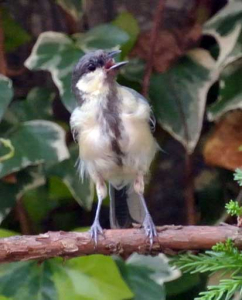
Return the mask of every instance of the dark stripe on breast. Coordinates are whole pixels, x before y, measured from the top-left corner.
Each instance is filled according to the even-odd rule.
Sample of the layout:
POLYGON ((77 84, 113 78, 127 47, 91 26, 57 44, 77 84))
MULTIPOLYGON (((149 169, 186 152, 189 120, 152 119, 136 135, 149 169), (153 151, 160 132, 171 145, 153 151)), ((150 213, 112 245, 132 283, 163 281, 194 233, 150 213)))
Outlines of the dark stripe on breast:
POLYGON ((122 158, 124 154, 121 149, 119 143, 122 137, 122 133, 123 125, 120 116, 120 102, 118 98, 118 95, 116 87, 114 84, 110 84, 110 87, 109 92, 107 96, 107 101, 106 106, 103 110, 103 118, 108 128, 106 128, 107 133, 108 135, 109 129, 113 134, 113 136, 109 138, 111 138, 111 144, 112 150, 116 155, 116 161, 119 166, 122 166, 122 158))

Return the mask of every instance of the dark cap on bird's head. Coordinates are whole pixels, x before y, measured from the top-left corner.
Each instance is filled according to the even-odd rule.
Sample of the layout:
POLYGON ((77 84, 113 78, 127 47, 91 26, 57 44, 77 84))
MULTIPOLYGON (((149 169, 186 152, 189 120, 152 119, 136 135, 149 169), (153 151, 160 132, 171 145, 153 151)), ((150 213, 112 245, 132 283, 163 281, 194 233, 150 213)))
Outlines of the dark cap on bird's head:
POLYGON ((121 52, 121 50, 114 50, 110 51, 100 50, 95 50, 97 51, 92 51, 86 54, 82 57, 81 58, 74 68, 73 73, 73 80, 76 81, 82 76, 89 73, 93 72, 98 69, 101 68, 107 73, 111 75, 111 74, 115 74, 114 70, 118 70, 119 68, 127 63, 127 61, 120 62, 116 63, 113 57, 121 52))

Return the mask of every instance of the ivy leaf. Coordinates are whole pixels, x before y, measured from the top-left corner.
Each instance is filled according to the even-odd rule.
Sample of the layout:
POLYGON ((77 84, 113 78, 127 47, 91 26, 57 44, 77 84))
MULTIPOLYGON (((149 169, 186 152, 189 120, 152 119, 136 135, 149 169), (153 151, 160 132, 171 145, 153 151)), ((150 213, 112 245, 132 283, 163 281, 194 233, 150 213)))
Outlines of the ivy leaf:
POLYGON ((213 121, 219 119, 222 115, 229 111, 242 108, 242 89, 241 84, 242 68, 237 62, 237 66, 233 66, 232 64, 225 68, 221 74, 220 79, 219 85, 220 85, 218 101, 211 105, 208 110, 208 120, 213 121))
POLYGON ((54 278, 59 294, 59 300, 80 300, 78 299, 87 300, 105 300, 109 299, 116 300, 130 299, 133 295, 121 277, 117 267, 113 260, 109 257, 101 255, 92 255, 86 257, 76 258, 66 262, 65 266, 56 265, 54 278))
POLYGON ((204 25, 204 33, 213 36, 216 40, 219 46, 219 56, 216 63, 216 66, 220 74, 219 87, 219 93, 218 100, 208 109, 208 119, 211 121, 218 120, 222 115, 231 110, 241 108, 242 106, 241 96, 242 92, 241 85, 238 78, 241 76, 242 71, 240 59, 242 58, 242 1, 231 1, 204 25))
POLYGON ((2 18, 2 23, 4 34, 4 47, 7 52, 11 52, 13 51, 23 44, 29 41, 30 41, 30 35, 14 20, 6 9, 3 9, 2 18))
POLYGON ((54 283, 53 278, 50 261, 45 261, 40 264, 36 262, 17 262, 9 264, 4 264, 0 266, 0 295, 4 296, 13 300, 27 299, 36 300, 59 300, 57 290, 54 283))
POLYGON ((167 263, 167 259, 164 255, 160 255, 156 257, 134 254, 125 262, 120 258, 116 257, 115 259, 118 266, 121 274, 124 279, 127 283, 130 288, 135 294, 134 300, 161 300, 165 299, 165 292, 163 282, 175 279, 181 275, 178 271, 174 271, 167 263))
POLYGON ((140 84, 142 84, 143 79, 144 75, 145 64, 144 61, 143 61, 138 58, 132 58, 134 59, 130 59, 128 64, 125 65, 121 68, 120 73, 124 78, 132 82, 136 82, 140 84))
POLYGON ((45 178, 41 170, 41 166, 33 166, 25 169, 17 173, 16 174, 16 183, 9 183, 0 179, 0 191, 1 189, 0 197, 0 224, 5 217, 9 212, 15 204, 17 199, 19 199, 25 192, 40 186, 45 183, 45 178))
POLYGON ((133 17, 133 15, 128 12, 122 12, 112 23, 112 24, 120 28, 126 32, 129 36, 129 40, 127 41, 125 45, 122 46, 122 57, 124 57, 130 52, 134 45, 140 32, 137 20, 133 17))
POLYGON ((36 43, 32 50, 31 54, 25 62, 25 66, 31 70, 45 70, 50 72, 53 80, 57 87, 64 105, 70 112, 76 107, 76 103, 71 91, 71 77, 72 69, 79 59, 84 53, 82 50, 76 47, 74 41, 66 35, 62 33, 54 32, 45 32, 40 34, 36 43))
POLYGON ((7 148, 9 152, 0 157, 0 163, 13 157, 15 152, 15 150, 11 143, 11 141, 7 139, 0 138, 0 144, 4 146, 6 148, 7 148))
POLYGON ((14 114, 14 122, 21 122, 28 121, 36 119, 52 119, 52 103, 54 99, 55 94, 50 89, 36 87, 31 90, 28 94, 26 100, 22 101, 15 101, 10 107, 10 112, 8 113, 14 114))
POLYGON ((94 190, 93 183, 88 179, 81 180, 79 176, 75 167, 76 161, 78 157, 78 147, 75 146, 70 149, 70 158, 63 161, 51 167, 47 171, 47 176, 55 176, 61 178, 70 191, 72 195, 79 204, 86 209, 90 211, 94 195, 94 190))
POLYGON ((97 49, 105 49, 120 48, 130 40, 129 36, 126 32, 114 25, 110 24, 105 24, 94 27, 87 32, 87 33, 79 35, 75 35, 77 41, 77 45, 85 52, 97 49))
MULTIPOLYGON (((58 125, 54 123, 49 121, 39 120, 35 120, 22 123, 13 130, 6 137, 11 140, 12 144, 15 149, 15 155, 10 159, 1 163, 0 164, 0 178, 14 172, 16 172, 29 166, 47 162, 52 163, 63 160, 69 157, 69 153, 65 143, 65 133, 63 129, 58 125)), ((0 152, 1 157, 3 151, 1 147, 0 152)))
POLYGON ((127 259, 126 263, 129 265, 144 267, 153 273, 150 276, 151 280, 152 279, 156 282, 161 285, 165 282, 171 281, 181 276, 180 271, 177 270, 173 268, 169 265, 169 261, 165 255, 163 254, 158 254, 160 255, 154 257, 152 256, 144 255, 140 255, 136 253, 134 253, 127 259))
POLYGON ((164 287, 158 284, 153 280, 150 277, 150 272, 148 272, 146 268, 138 266, 134 266, 132 265, 130 266, 125 264, 125 262, 120 259, 117 259, 116 262, 119 268, 119 270, 122 276, 129 287, 133 292, 135 296, 134 296, 133 300, 165 300, 165 292, 164 287))
POLYGON ((82 0, 56 0, 57 4, 58 4, 68 13, 77 21, 81 18, 83 13, 82 12, 82 0))
POLYGON ((3 116, 8 106, 12 99, 13 95, 12 87, 12 83, 11 80, 4 76, 0 74, 0 123, 1 121, 3 116))
POLYGON ((176 65, 163 74, 156 74, 152 76, 150 87, 150 96, 156 115, 158 121, 164 129, 168 131, 174 138, 181 142, 188 152, 192 153, 197 144, 201 132, 207 95, 209 89, 216 80, 218 76, 215 70, 215 62, 207 51, 200 49, 195 49, 186 56, 181 58, 176 65))
POLYGON ((241 49, 242 45, 241 32, 242 10, 242 1, 230 1, 221 10, 204 25, 204 33, 212 36, 216 39, 220 49, 220 52, 217 63, 219 65, 225 65, 241 56, 241 49), (240 53, 238 53, 238 48, 240 48, 240 53))
POLYGON ((2 264, 0 267, 0 296, 9 298, 12 300, 21 300, 25 299, 38 300, 105 300, 109 299, 116 300, 130 299, 133 295, 122 279, 114 261, 110 257, 106 257, 102 255, 93 255, 86 257, 76 258, 66 262, 64 265, 60 259, 54 259, 45 261, 40 264, 36 262, 20 262, 8 264, 2 264))

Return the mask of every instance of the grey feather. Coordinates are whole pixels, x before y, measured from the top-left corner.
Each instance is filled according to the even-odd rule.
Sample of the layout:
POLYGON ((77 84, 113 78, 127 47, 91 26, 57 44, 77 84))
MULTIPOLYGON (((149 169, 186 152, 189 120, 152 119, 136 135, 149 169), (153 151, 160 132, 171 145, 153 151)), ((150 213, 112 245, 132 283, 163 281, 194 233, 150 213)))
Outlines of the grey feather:
POLYGON ((111 228, 127 228, 132 226, 132 223, 137 223, 142 224, 144 219, 145 213, 144 209, 140 201, 138 194, 134 192, 133 188, 130 187, 133 185, 128 185, 120 189, 116 189, 109 183, 110 206, 110 224, 111 228))

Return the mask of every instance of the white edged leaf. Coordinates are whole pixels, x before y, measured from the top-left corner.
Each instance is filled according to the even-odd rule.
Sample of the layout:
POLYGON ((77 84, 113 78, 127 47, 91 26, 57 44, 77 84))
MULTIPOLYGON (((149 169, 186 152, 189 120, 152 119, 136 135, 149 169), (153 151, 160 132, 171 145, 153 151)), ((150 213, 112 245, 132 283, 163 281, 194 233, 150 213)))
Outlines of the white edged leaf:
POLYGON ((67 159, 59 163, 54 165, 47 169, 47 176, 55 176, 60 178, 65 184, 68 188, 72 195, 79 204, 86 209, 89 210, 91 209, 94 196, 94 186, 91 180, 87 178, 81 179, 79 175, 75 166, 79 154, 78 147, 74 146, 76 147, 71 147, 70 152, 70 158, 67 159))
POLYGON ((0 74, 0 123, 6 110, 12 99, 13 95, 12 85, 12 81, 4 75, 0 74))
POLYGON ((31 89, 27 96, 25 100, 16 101, 11 104, 10 109, 7 113, 11 114, 11 120, 15 121, 13 123, 28 121, 36 119, 52 119, 52 103, 54 99, 55 93, 49 89, 36 87, 31 89))
POLYGON ((83 13, 82 10, 82 0, 56 0, 57 4, 58 4, 69 14, 77 21, 81 18, 83 13))
POLYGON ((154 280, 157 284, 163 285, 165 283, 163 282, 168 282, 176 279, 180 277, 181 276, 181 272, 177 269, 174 268, 169 265, 169 261, 167 257, 163 254, 160 254, 154 257, 153 256, 145 255, 140 255, 136 253, 134 253, 127 259, 126 264, 128 265, 144 267, 151 271, 150 276, 150 278, 154 280))
POLYGON ((11 183, 1 180, 0 181, 0 191, 1 189, 0 198, 0 224, 6 216, 15 205, 16 201, 23 196, 25 192, 45 184, 45 178, 43 174, 42 167, 40 166, 31 166, 21 171, 16 174, 16 183, 11 183))
MULTIPOLYGON (((167 267, 163 268, 165 270, 159 269, 159 271, 155 270, 152 262, 152 266, 149 266, 148 259, 150 263, 153 259, 148 257, 147 259, 142 254, 139 258, 139 254, 133 254, 129 260, 125 262, 120 257, 115 257, 116 263, 123 278, 131 290, 135 294, 133 300, 165 300, 166 297, 163 282, 159 281, 157 284, 157 278, 155 278, 155 274, 162 272, 166 273, 167 267)), ((160 262, 157 268, 161 268, 160 262)))
POLYGON ((130 40, 130 38, 127 32, 116 26, 111 24, 102 24, 91 29, 87 32, 83 34, 80 35, 76 34, 75 37, 77 41, 77 45, 85 52, 86 52, 97 49, 107 49, 120 48, 130 40))
POLYGON ((209 107, 208 112, 208 118, 210 121, 214 121, 218 119, 227 112, 233 110, 238 109, 242 109, 242 88, 241 83, 242 71, 242 67, 236 63, 236 67, 232 64, 226 67, 223 71, 220 77, 219 86, 219 96, 217 101, 209 107))
POLYGON ((35 44, 29 57, 25 62, 26 67, 31 70, 45 70, 51 72, 52 78, 58 89, 62 100, 66 108, 71 112, 76 106, 74 97, 71 91, 71 74, 74 66, 82 55, 84 54, 83 51, 78 48, 73 41, 73 40, 63 33, 53 32, 50 31, 40 34, 35 44))
POLYGON ((219 73, 219 89, 217 101, 208 108, 208 119, 211 121, 215 121, 228 111, 242 107, 242 90, 240 82, 241 71, 242 45, 242 1, 229 1, 222 9, 205 24, 204 29, 204 34, 212 35, 217 41, 219 48, 219 54, 216 65, 219 73))
POLYGON ((219 46, 219 56, 217 62, 217 66, 224 66, 233 61, 241 57, 241 53, 242 41, 241 37, 242 19, 242 2, 238 1, 231 1, 226 5, 204 25, 203 33, 209 35, 213 36, 216 40, 219 46))
POLYGON ((211 56, 208 51, 201 49, 194 49, 188 53, 188 55, 180 59, 175 66, 163 74, 154 74, 152 77, 150 87, 150 96, 152 105, 153 105, 157 120, 164 129, 166 130, 186 148, 189 154, 193 152, 197 144, 201 132, 208 90, 211 86, 218 78, 218 74, 215 68, 215 61, 211 56))
MULTIPOLYGON (((66 159, 69 157, 69 152, 66 146, 65 139, 65 132, 58 124, 48 121, 38 120, 21 123, 17 126, 5 136, 12 141, 11 142, 15 150, 15 155, 10 159, 1 163, 0 164, 0 177, 3 177, 11 173, 16 172, 29 166, 44 163, 52 163, 66 159)), ((3 150, 4 149, 0 148, 0 157, 3 150)))

